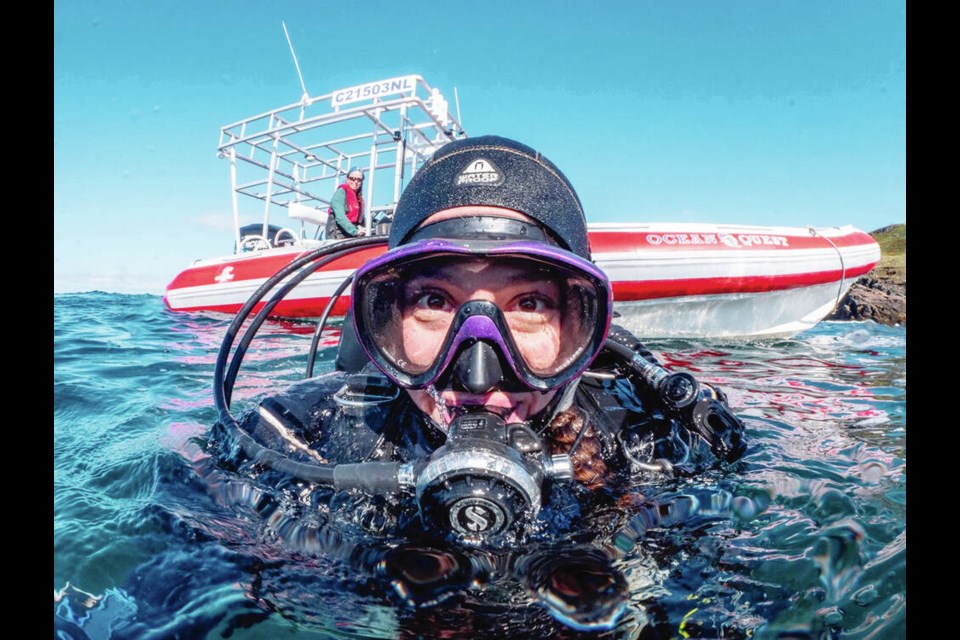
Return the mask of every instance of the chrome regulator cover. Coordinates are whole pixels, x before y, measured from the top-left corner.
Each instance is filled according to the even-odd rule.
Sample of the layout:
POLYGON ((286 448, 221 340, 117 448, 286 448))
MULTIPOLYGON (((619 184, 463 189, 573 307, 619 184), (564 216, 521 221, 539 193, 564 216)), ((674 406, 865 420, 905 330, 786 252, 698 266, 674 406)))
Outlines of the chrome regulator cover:
POLYGON ((466 543, 479 544, 493 540, 505 533, 514 523, 536 517, 542 505, 544 482, 572 477, 572 463, 567 455, 548 456, 544 451, 541 440, 527 424, 507 424, 498 416, 485 412, 462 414, 452 422, 445 444, 433 452, 419 471, 413 483, 422 519, 429 527, 450 532, 453 536, 466 543))

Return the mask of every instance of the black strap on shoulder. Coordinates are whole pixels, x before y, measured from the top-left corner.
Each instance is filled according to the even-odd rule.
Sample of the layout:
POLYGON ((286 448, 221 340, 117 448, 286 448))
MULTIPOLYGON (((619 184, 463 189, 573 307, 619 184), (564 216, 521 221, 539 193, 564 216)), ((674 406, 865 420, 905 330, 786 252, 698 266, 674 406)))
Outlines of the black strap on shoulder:
POLYGON ((584 413, 588 423, 592 424, 604 447, 608 451, 613 451, 616 447, 616 435, 626 422, 627 416, 627 411, 617 400, 613 395, 602 389, 592 387, 588 385, 580 385, 576 391, 575 402, 584 413))
POLYGON ((345 314, 342 326, 335 366, 337 370, 352 373, 359 373, 370 361, 360 344, 354 327, 352 307, 345 314))

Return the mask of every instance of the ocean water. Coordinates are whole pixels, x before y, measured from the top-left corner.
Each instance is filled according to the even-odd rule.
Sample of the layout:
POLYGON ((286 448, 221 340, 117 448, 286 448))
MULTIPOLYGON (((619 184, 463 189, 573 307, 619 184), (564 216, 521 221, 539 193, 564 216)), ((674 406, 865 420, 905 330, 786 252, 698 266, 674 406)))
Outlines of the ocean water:
MULTIPOLYGON (((347 572, 333 559, 284 550, 250 510, 232 505, 202 446, 215 417, 211 388, 216 357, 229 316, 169 313, 158 296, 93 293, 54 295, 54 635, 58 638, 374 638, 581 637, 638 638, 906 638, 906 329, 866 323, 825 322, 790 339, 752 342, 658 341, 647 344, 670 369, 687 371, 726 390, 731 406, 746 421, 751 448, 737 473, 683 482, 662 496, 665 516, 657 527, 630 526, 606 533, 631 590, 626 612, 615 627, 600 632, 578 631, 557 621, 524 594, 491 585, 427 608, 405 607, 388 585, 347 572)), ((276 322, 265 325, 246 358, 234 392, 235 413, 258 396, 302 378, 313 328, 307 325, 276 322)), ((322 340, 316 371, 332 368, 335 327, 322 340)))

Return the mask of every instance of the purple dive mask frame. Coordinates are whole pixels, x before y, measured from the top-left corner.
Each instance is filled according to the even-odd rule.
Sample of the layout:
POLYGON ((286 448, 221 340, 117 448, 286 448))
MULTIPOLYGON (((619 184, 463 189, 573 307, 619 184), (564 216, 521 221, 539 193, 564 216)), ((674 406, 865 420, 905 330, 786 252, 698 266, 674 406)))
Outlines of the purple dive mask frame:
POLYGON ((612 319, 612 290, 606 274, 592 263, 564 249, 539 242, 522 241, 512 242, 477 240, 450 240, 434 238, 403 245, 365 263, 355 274, 351 304, 356 335, 363 349, 374 364, 400 387, 411 389, 423 389, 446 377, 459 354, 473 343, 481 341, 491 345, 525 387, 534 390, 545 391, 563 386, 583 372, 593 361, 603 347, 612 319), (400 369, 376 342, 377 327, 368 325, 368 316, 364 311, 365 295, 373 288, 368 286, 372 279, 390 269, 399 269, 418 260, 443 256, 455 258, 521 258, 571 273, 591 284, 596 294, 596 323, 590 327, 591 334, 576 351, 566 357, 566 362, 550 375, 541 375, 529 368, 516 345, 502 313, 495 303, 482 300, 469 300, 460 305, 434 362, 422 372, 413 374, 400 369))

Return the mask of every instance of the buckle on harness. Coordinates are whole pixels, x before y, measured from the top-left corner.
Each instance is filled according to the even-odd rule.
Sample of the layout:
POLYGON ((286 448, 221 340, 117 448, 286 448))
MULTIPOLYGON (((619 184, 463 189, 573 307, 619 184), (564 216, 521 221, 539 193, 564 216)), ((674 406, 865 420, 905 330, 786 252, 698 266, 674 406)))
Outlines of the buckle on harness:
POLYGON ((380 374, 367 374, 361 373, 350 375, 343 387, 334 394, 333 399, 340 406, 353 409, 377 406, 391 402, 399 397, 400 389, 385 376, 380 374))

